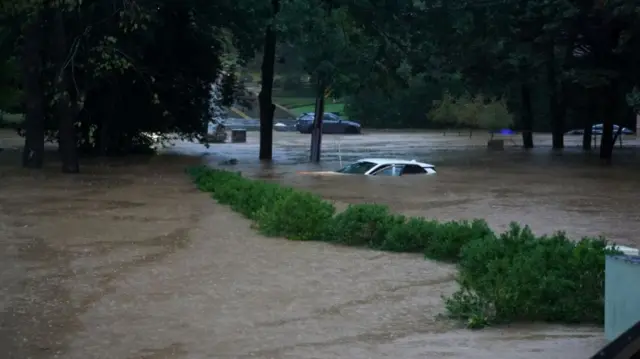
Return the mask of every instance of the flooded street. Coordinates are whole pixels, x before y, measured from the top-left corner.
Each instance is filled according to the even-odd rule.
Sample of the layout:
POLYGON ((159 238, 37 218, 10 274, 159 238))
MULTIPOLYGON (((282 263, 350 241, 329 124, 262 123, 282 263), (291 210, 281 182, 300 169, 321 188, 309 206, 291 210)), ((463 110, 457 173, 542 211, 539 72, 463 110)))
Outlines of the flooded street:
POLYGON ((640 205, 637 200, 638 157, 631 148, 625 161, 609 169, 573 150, 559 156, 550 155, 547 147, 525 152, 510 144, 504 153, 488 153, 481 147, 486 139, 439 135, 393 133, 350 137, 324 137, 328 161, 318 168, 331 169, 359 157, 411 157, 437 165, 437 176, 408 178, 320 177, 298 175, 297 171, 316 168, 302 163, 308 150, 308 137, 293 133, 276 133, 276 163, 267 166, 257 163, 256 133, 248 133, 248 144, 217 144, 207 150, 196 144, 178 143, 167 152, 190 154, 194 157, 162 156, 151 159, 87 163, 81 176, 62 176, 55 163, 42 172, 24 172, 0 156, 0 277, 2 284, 0 299, 0 351, 9 359, 183 359, 244 358, 271 359, 460 358, 588 358, 604 343, 602 328, 528 325, 470 331, 439 317, 444 311, 441 296, 455 291, 454 266, 423 260, 422 256, 386 253, 333 246, 323 243, 303 243, 258 236, 249 222, 195 189, 183 172, 185 167, 204 161, 213 165, 227 158, 238 158, 239 164, 228 168, 313 191, 340 204, 379 201, 402 213, 447 219, 483 217, 498 229, 513 220, 531 225, 537 233, 561 229, 574 236, 602 234, 623 244, 638 244, 640 205))
MULTIPOLYGON (((323 144, 325 161, 319 167, 305 163, 308 158, 309 136, 292 133, 275 133, 274 165, 262 165, 255 159, 257 151, 257 134, 251 133, 247 144, 232 144, 212 145, 205 160, 214 166, 226 158, 238 158, 238 165, 223 167, 258 177, 309 190, 329 199, 342 203, 376 202, 386 204, 396 211, 409 215, 448 220, 452 219, 485 218, 496 230, 504 229, 512 221, 528 224, 537 233, 548 233, 561 230, 576 238, 601 235, 622 245, 640 246, 640 202, 636 200, 640 187, 635 179, 640 173, 640 149, 636 147, 640 142, 634 137, 624 138, 625 148, 615 150, 616 164, 611 167, 601 165, 596 153, 587 155, 580 149, 582 136, 565 136, 567 148, 560 154, 551 154, 549 134, 535 136, 538 148, 528 151, 522 150, 519 137, 505 142, 505 152, 486 151, 486 134, 475 135, 470 139, 467 135, 432 133, 379 133, 360 136, 325 136, 323 144), (373 177, 351 176, 328 177, 301 175, 296 172, 303 170, 334 170, 351 161, 368 157, 386 157, 412 159, 437 165, 437 176, 421 177, 373 177)), ((177 144, 172 150, 180 152, 192 151, 191 145, 177 144)))

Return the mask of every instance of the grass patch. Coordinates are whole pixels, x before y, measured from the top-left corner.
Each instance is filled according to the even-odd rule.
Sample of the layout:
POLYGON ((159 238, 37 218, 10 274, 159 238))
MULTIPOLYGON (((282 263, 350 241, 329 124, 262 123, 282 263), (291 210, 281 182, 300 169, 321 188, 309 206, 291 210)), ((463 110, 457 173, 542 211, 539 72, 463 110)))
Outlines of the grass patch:
POLYGON ((571 241, 561 232, 548 236, 536 236, 526 227, 513 223, 508 231, 500 234, 494 233, 484 220, 440 222, 417 217, 407 217, 391 213, 386 206, 375 204, 352 205, 338 214, 332 204, 315 195, 276 184, 245 178, 238 174, 199 166, 188 171, 199 189, 210 193, 220 203, 229 205, 236 211, 255 221, 256 227, 264 235, 285 237, 292 240, 315 240, 388 251, 421 253, 430 259, 457 263, 459 270, 458 281, 461 289, 445 300, 449 317, 464 321, 471 328, 520 321, 542 321, 562 323, 577 323, 604 324, 604 274, 605 254, 620 253, 607 248, 607 242, 601 238, 585 238, 577 242, 571 241))
MULTIPOLYGON (((337 113, 342 115, 344 111, 344 103, 326 103, 325 106, 325 112, 332 112, 337 113)), ((297 115, 308 112, 314 112, 315 108, 315 104, 304 106, 297 107, 291 108, 289 109, 297 115)))
MULTIPOLYGON (((289 110, 297 116, 301 115, 303 113, 314 112, 315 108, 315 98, 311 97, 289 97, 283 96, 281 97, 274 97, 274 103, 283 106, 289 110)), ((325 112, 334 112, 340 114, 344 117, 344 103, 338 102, 339 103, 326 102, 325 105, 325 112)))
POLYGON ((314 106, 315 102, 315 98, 311 97, 274 97, 273 99, 274 103, 278 104, 289 109, 299 107, 310 106, 314 106))
POLYGON ((0 128, 16 128, 21 125, 24 120, 24 115, 22 114, 17 114, 5 113, 0 111, 0 128))

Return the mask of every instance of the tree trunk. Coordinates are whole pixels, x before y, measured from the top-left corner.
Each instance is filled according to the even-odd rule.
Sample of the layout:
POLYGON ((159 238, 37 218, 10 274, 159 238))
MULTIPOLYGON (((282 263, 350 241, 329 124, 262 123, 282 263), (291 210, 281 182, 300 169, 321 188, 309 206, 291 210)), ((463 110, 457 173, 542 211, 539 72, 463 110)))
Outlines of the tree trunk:
POLYGON ((586 151, 590 151, 592 148, 592 143, 591 145, 592 139, 592 124, 590 120, 586 122, 583 130, 583 134, 582 149, 586 151))
POLYGON ((311 145, 310 152, 310 161, 316 163, 320 162, 321 154, 322 133, 323 129, 324 109, 324 86, 321 84, 319 84, 318 94, 316 98, 314 113, 314 121, 312 127, 311 145))
POLYGON ((65 27, 62 8, 53 10, 52 49, 52 57, 56 65, 55 89, 58 98, 55 107, 56 114, 59 124, 59 151, 61 156, 62 164, 61 168, 63 173, 79 173, 79 163, 77 147, 77 137, 75 123, 75 115, 71 103, 68 84, 66 65, 67 51, 68 51, 66 37, 65 27))
MULTIPOLYGON (((564 126, 568 111, 571 105, 570 101, 571 97, 571 91, 575 91, 575 86, 572 85, 572 81, 566 77, 560 81, 561 91, 561 96, 559 108, 559 118, 554 119, 554 123, 562 124, 562 130, 565 130, 564 126)), ((574 26, 570 26, 568 31, 566 44, 563 56, 562 72, 569 72, 575 65, 575 59, 574 55, 576 40, 579 33, 579 28, 575 23, 574 26)), ((589 150, 591 147, 591 138, 592 130, 590 124, 587 130, 586 125, 583 134, 583 149, 587 150, 584 145, 586 138, 588 141, 589 150)))
POLYGON ((325 86, 322 81, 318 81, 318 91, 316 97, 315 109, 314 114, 314 119, 311 138, 310 159, 311 162, 318 163, 320 162, 321 154, 322 130, 323 126, 324 106, 325 86))
POLYGON ((109 145, 112 141, 110 139, 110 128, 109 123, 110 119, 104 116, 100 118, 99 126, 97 132, 98 132, 97 136, 96 145, 98 150, 97 152, 99 156, 105 157, 109 155, 110 151, 109 145))
POLYGON ((111 147, 110 147, 113 141, 111 138, 112 134, 111 121, 114 116, 114 105, 115 103, 113 93, 110 91, 104 91, 100 93, 95 92, 87 95, 87 100, 84 102, 88 104, 89 96, 92 96, 97 105, 104 109, 94 116, 93 122, 98 124, 96 131, 94 134, 95 140, 96 151, 99 156, 105 157, 110 155, 112 151, 111 147))
POLYGON ((523 142, 523 147, 527 149, 533 148, 534 146, 532 133, 533 129, 533 117, 531 101, 531 90, 529 84, 525 83, 521 83, 521 103, 522 101, 521 110, 522 134, 523 142))
POLYGON ((34 14, 34 18, 26 27, 24 37, 24 42, 22 55, 23 73, 23 81, 26 109, 26 116, 24 124, 25 136, 25 142, 22 157, 22 165, 26 168, 42 168, 44 160, 45 125, 44 124, 44 99, 40 76, 43 66, 42 57, 40 52, 43 45, 42 13, 34 14))
POLYGON ((583 133, 582 150, 588 151, 592 149, 592 127, 597 121, 599 111, 598 102, 598 94, 595 90, 591 89, 587 89, 587 97, 588 105, 587 109, 586 120, 584 124, 583 133))
POLYGON ((547 83, 549 91, 549 106, 552 124, 552 149, 564 149, 564 112, 560 105, 561 100, 558 88, 555 64, 555 46, 552 42, 547 49, 546 69, 547 75, 547 83))
POLYGON ((600 158, 604 160, 609 164, 612 162, 612 153, 614 145, 614 136, 613 129, 615 112, 618 90, 616 81, 612 80, 610 85, 603 95, 603 126, 601 138, 600 153, 600 158))
MULTIPOLYGON (((266 27, 265 34, 264 47, 261 71, 261 90, 258 97, 260 110, 260 137, 259 160, 272 160, 273 154, 273 130, 275 106, 272 102, 274 73, 276 42, 276 33, 271 24, 266 27)), ((280 5, 279 0, 272 0, 272 9, 274 20, 280 9, 280 5)))
POLYGON ((611 116, 606 116, 603 120, 603 125, 601 138, 600 151, 600 158, 610 164, 612 160, 612 153, 614 145, 613 138, 613 122, 611 116))

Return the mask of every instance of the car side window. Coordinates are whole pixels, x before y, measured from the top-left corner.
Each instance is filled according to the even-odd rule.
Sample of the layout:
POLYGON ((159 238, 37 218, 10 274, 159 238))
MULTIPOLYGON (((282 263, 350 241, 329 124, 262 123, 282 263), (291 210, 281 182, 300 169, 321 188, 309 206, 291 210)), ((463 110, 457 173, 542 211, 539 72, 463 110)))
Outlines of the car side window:
POLYGON ((423 167, 416 165, 406 165, 404 168, 403 172, 402 170, 402 175, 420 174, 424 174, 427 172, 426 171, 423 167))
POLYGON ((402 168, 401 166, 394 165, 390 165, 385 167, 380 170, 376 171, 375 175, 386 176, 400 176, 402 168))
POLYGON ((375 175, 384 176, 392 176, 393 174, 393 166, 386 166, 381 169, 377 171, 376 171, 375 175))

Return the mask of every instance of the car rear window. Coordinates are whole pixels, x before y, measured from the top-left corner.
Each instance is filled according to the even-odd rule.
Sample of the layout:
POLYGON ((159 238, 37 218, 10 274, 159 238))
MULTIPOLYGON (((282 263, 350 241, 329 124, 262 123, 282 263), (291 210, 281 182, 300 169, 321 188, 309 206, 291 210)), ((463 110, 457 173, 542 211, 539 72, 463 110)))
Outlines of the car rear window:
POLYGON ((424 168, 418 165, 406 165, 402 173, 403 175, 418 174, 423 174, 427 172, 424 168))

